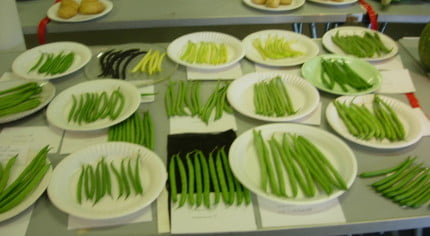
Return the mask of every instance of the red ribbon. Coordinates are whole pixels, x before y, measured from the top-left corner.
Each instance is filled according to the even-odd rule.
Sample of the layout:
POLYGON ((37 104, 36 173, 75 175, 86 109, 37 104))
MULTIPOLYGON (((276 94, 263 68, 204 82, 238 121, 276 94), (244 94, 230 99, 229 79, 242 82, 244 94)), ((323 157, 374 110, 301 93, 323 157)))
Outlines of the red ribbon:
POLYGON ((414 93, 406 93, 406 95, 412 108, 419 108, 420 106, 419 102, 414 93))
MULTIPOLYGON (((47 24, 51 21, 48 17, 44 17, 39 23, 38 28, 38 38, 39 44, 45 44, 46 42, 46 28, 47 24)), ((55 4, 56 3, 62 0, 55 0, 55 4)))
POLYGON ((376 30, 378 30, 377 14, 374 10, 370 4, 369 4, 364 0, 359 0, 360 3, 363 8, 365 8, 366 11, 370 21, 371 29, 376 30))

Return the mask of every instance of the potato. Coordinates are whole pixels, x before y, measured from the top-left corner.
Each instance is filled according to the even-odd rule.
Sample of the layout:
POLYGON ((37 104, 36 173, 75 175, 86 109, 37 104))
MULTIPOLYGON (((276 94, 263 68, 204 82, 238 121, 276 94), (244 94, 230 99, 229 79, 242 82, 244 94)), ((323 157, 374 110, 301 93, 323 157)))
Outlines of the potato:
POLYGON ((267 7, 271 8, 275 8, 279 7, 280 3, 280 0, 267 0, 265 4, 267 7))
POLYGON ((57 16, 64 19, 68 19, 78 14, 78 12, 79 4, 73 0, 62 0, 60 4, 60 6, 57 12, 57 16))
POLYGON ((283 5, 290 5, 292 2, 292 0, 280 0, 280 4, 283 5))
POLYGON ((264 5, 266 1, 267 0, 252 0, 252 3, 260 5, 264 5))
POLYGON ((82 0, 82 1, 79 7, 79 13, 84 14, 97 14, 105 10, 105 5, 98 0, 82 0))

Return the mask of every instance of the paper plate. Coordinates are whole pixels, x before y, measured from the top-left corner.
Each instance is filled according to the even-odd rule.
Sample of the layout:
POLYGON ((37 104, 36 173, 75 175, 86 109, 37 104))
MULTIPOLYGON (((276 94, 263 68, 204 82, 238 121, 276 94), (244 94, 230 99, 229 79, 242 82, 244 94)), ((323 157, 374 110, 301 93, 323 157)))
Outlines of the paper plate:
POLYGON ((280 6, 276 8, 272 8, 268 7, 263 4, 256 4, 251 1, 253 0, 243 0, 243 3, 250 7, 261 10, 274 12, 287 11, 293 10, 298 8, 305 4, 305 0, 292 0, 292 3, 288 5, 280 5, 280 6))
MULTIPOLYGON (((338 134, 346 139, 358 144, 369 147, 381 149, 395 149, 407 147, 419 141, 422 136, 422 129, 421 122, 417 116, 416 116, 411 107, 396 99, 385 96, 379 95, 378 96, 390 105, 404 126, 406 135, 405 140, 392 142, 386 139, 382 140, 371 139, 367 140, 360 139, 349 133, 344 123, 339 116, 333 102, 332 102, 327 106, 326 113, 327 120, 330 125, 338 134)), ((352 102, 356 104, 363 104, 370 109, 372 106, 374 95, 353 96, 343 96, 336 99, 338 101, 347 103, 352 102)))
POLYGON ((187 34, 180 37, 176 39, 168 45, 167 52, 168 56, 175 62, 184 66, 196 69, 203 70, 217 70, 226 68, 236 63, 241 60, 244 56, 244 50, 240 41, 236 38, 232 36, 223 33, 213 32, 197 32, 195 33, 187 34), (214 65, 210 64, 203 64, 189 63, 180 59, 181 56, 185 50, 186 46, 189 41, 196 43, 203 42, 211 42, 219 44, 224 43, 227 47, 227 54, 228 58, 226 63, 214 65))
MULTIPOLYGON (((49 8, 47 12, 47 15, 51 20, 59 22, 68 22, 72 23, 89 21, 103 16, 107 14, 111 11, 113 7, 113 3, 111 1, 107 0, 98 0, 105 5, 105 9, 101 12, 97 14, 78 14, 68 19, 66 19, 62 18, 57 15, 58 10, 60 7, 60 2, 56 3, 49 8)), ((76 0, 77 4, 81 2, 81 0, 76 0)))
POLYGON ((245 37, 242 42, 245 49, 245 56, 250 60, 256 63, 271 66, 292 66, 301 64, 305 62, 309 59, 315 57, 319 52, 319 48, 315 41, 308 37, 302 34, 295 33, 290 31, 282 30, 265 30, 253 33, 245 37), (304 54, 299 56, 289 58, 277 59, 272 59, 268 58, 264 59, 258 51, 253 45, 253 41, 256 39, 261 39, 263 43, 269 36, 277 36, 291 42, 291 48, 295 50, 299 51, 304 54))
POLYGON ((356 95, 367 94, 376 91, 381 85, 382 81, 382 77, 379 71, 373 65, 366 61, 362 59, 350 56, 346 56, 329 54, 324 54, 310 59, 303 64, 301 68, 301 72, 302 76, 316 87, 321 90, 330 93, 340 95, 356 95), (368 83, 373 84, 370 88, 363 90, 355 90, 351 88, 349 91, 343 91, 339 85, 335 85, 333 89, 326 87, 323 83, 321 79, 321 59, 325 59, 342 60, 346 63, 356 72, 364 78, 368 83))
POLYGON ((72 73, 78 70, 87 64, 91 57, 91 53, 90 49, 86 46, 82 44, 74 42, 56 42, 38 46, 28 50, 24 52, 17 57, 12 64, 12 71, 19 76, 26 79, 41 80, 46 80, 58 78, 72 73), (67 53, 70 52, 74 52, 75 54, 74 60, 71 66, 65 72, 58 74, 50 75, 40 74, 35 71, 29 72, 30 68, 35 65, 42 53, 52 53, 57 54, 61 52, 67 53))
POLYGON ((233 81, 229 86, 227 92, 227 98, 232 107, 241 113, 247 116, 255 119, 276 122, 281 122, 297 120, 306 116, 316 109, 320 101, 320 97, 317 89, 304 79, 297 76, 286 73, 270 72, 254 72, 246 75, 233 81), (281 77, 289 94, 293 104, 293 107, 298 110, 296 114, 280 117, 272 117, 256 114, 253 101, 254 93, 253 87, 257 83, 277 77, 277 75, 281 77))
MULTIPOLYGON (((161 71, 150 75, 145 72, 138 72, 132 73, 131 71, 139 62, 145 54, 141 54, 132 59, 127 66, 125 76, 127 77, 123 80, 138 82, 142 84, 148 85, 153 84, 169 79, 176 71, 178 64, 174 62, 166 56, 164 57, 161 69, 161 71)), ((159 46, 151 44, 137 43, 129 43, 131 44, 112 45, 99 47, 95 50, 94 55, 84 69, 85 74, 87 78, 91 80, 105 78, 99 76, 102 72, 99 59, 104 53, 110 50, 124 51, 131 49, 137 49, 141 51, 157 50, 162 53, 166 52, 166 48, 159 46)), ((125 61, 121 63, 124 65, 125 61)))
POLYGON ((331 37, 337 33, 338 31, 340 35, 361 35, 365 32, 377 33, 385 46, 392 49, 389 53, 369 58, 362 58, 363 60, 375 62, 373 61, 380 61, 388 59, 395 56, 398 52, 398 47, 395 41, 388 36, 382 33, 367 28, 355 26, 341 26, 343 27, 338 27, 330 30, 325 33, 322 38, 322 43, 325 48, 329 51, 335 54, 342 55, 348 55, 332 41, 331 37))
POLYGON ((333 6, 342 6, 352 4, 357 2, 357 0, 344 0, 340 1, 332 0, 309 0, 307 1, 313 2, 324 5, 333 6))
MULTIPOLYGON (((55 87, 52 83, 48 82, 43 82, 37 81, 38 85, 42 87, 42 91, 40 94, 41 104, 33 109, 18 113, 4 116, 0 118, 0 124, 9 122, 17 120, 28 116, 40 110, 46 106, 54 97, 56 92, 56 88, 55 87)), ((11 88, 29 82, 29 80, 11 80, 9 81, 4 81, 0 82, 0 86, 1 90, 11 88)))
MULTIPOLYGON (((300 188, 297 197, 283 197, 261 190, 260 169, 258 158, 255 147, 253 143, 253 129, 250 129, 239 136, 232 144, 229 153, 230 166, 235 176, 243 185, 256 194, 261 197, 274 202, 287 205, 301 205, 299 206, 319 204, 327 202, 338 197, 345 192, 344 190, 334 189, 333 193, 329 195, 319 190, 314 197, 305 197, 300 188)), ((264 125, 254 128, 261 131, 263 137, 266 141, 274 135, 277 136, 286 133, 290 133, 300 135, 304 137, 314 144, 326 157, 343 178, 348 188, 352 185, 356 177, 357 171, 357 163, 354 154, 347 144, 346 144, 338 137, 326 131, 319 128, 300 124, 283 123, 272 124, 264 125)), ((290 184, 286 181, 287 194, 291 195, 290 184)))
POLYGON ((128 82, 114 79, 99 79, 80 83, 63 91, 54 98, 47 108, 47 118, 50 123, 57 127, 65 130, 78 131, 85 131, 96 130, 106 128, 121 122, 133 114, 139 107, 141 99, 139 91, 136 86, 128 82), (68 122, 68 115, 73 103, 72 95, 77 95, 88 92, 95 92, 100 93, 105 91, 109 94, 113 91, 119 88, 122 92, 124 96, 126 105, 118 117, 112 121, 109 118, 101 119, 91 123, 83 123, 79 124, 74 122, 68 122))
MULTIPOLYGON (((89 219, 112 219, 128 215, 138 211, 148 206, 158 197, 165 185, 167 178, 166 167, 159 157, 153 152, 143 146, 129 143, 119 142, 109 142, 91 146, 71 154, 63 159, 55 168, 47 190, 49 198, 56 207, 62 211, 74 216, 89 219), (115 166, 122 158, 129 157, 135 157, 138 153, 140 156, 140 174, 143 191, 143 195, 136 195, 132 194, 126 199, 122 197, 118 199, 107 196, 103 197, 96 205, 91 201, 83 201, 81 205, 78 203, 76 197, 76 189, 82 164, 94 164, 98 162, 101 157, 105 157, 107 162, 113 162, 115 166)), ((112 184, 112 190, 114 196, 118 185, 112 184)), ((112 183, 116 183, 113 174, 112 177, 112 183)))

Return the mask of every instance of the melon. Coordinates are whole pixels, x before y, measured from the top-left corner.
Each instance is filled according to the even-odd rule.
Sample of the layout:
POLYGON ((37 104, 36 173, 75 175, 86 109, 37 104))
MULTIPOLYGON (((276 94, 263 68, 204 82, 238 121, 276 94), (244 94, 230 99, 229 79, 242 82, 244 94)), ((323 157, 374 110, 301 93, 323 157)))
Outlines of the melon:
POLYGON ((430 22, 426 24, 420 35, 418 46, 418 51, 420 59, 421 62, 427 71, 430 71, 430 22))

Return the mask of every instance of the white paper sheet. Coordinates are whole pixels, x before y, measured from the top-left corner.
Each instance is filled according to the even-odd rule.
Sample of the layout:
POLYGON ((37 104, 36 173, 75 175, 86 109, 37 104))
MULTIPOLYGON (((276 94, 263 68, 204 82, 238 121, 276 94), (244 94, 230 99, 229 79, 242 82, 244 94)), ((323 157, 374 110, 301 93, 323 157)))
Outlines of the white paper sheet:
POLYGON ((121 225, 152 221, 152 214, 151 205, 133 214, 118 218, 105 220, 92 220, 76 217, 69 215, 67 230, 77 229, 96 228, 101 227, 105 227, 121 225))
POLYGON ((292 206, 282 205, 268 201, 260 197, 258 197, 259 208, 262 222, 262 228, 269 227, 294 226, 314 225, 332 223, 341 223, 346 222, 342 209, 337 199, 332 200, 332 201, 322 204, 310 206, 292 206))
POLYGON ((301 77, 301 71, 300 67, 295 66, 291 67, 271 67, 255 64, 255 71, 258 72, 276 72, 287 73, 301 77))
POLYGON ((188 80, 230 80, 235 79, 242 76, 242 72, 241 67, 239 63, 236 63, 236 64, 230 67, 224 69, 218 70, 199 70, 191 68, 187 68, 187 76, 188 80))
POLYGON ((157 218, 158 232, 159 234, 166 233, 170 233, 170 220, 168 202, 168 193, 166 188, 164 188, 157 199, 157 218))
POLYGON ((403 64, 399 55, 396 56, 389 59, 378 62, 374 62, 370 63, 372 64, 379 70, 391 70, 402 69, 404 68, 403 64))
POLYGON ((406 69, 395 69, 397 70, 393 70, 381 71, 382 78, 382 82, 381 87, 375 92, 380 93, 402 93, 415 92, 416 90, 413 83, 408 70, 406 69))
MULTIPOLYGON (((192 207, 188 204, 186 204, 182 207, 176 208, 172 202, 171 213, 171 232, 174 234, 207 233, 250 231, 256 230, 257 228, 252 203, 247 206, 243 204, 240 206, 235 205, 227 206, 221 202, 217 205, 209 209, 203 206, 198 208, 192 207)), ((214 195, 210 194, 211 202, 213 202, 214 195)), ((178 197, 180 197, 179 193, 178 197)))
POLYGON ((16 216, 3 222, 0 222, 0 235, 7 236, 5 235, 12 236, 25 236, 31 217, 33 209, 33 205, 23 212, 16 216))
POLYGON ((67 154, 72 153, 83 148, 96 144, 107 142, 108 137, 107 136, 107 129, 102 129, 102 130, 87 132, 80 132, 66 131, 63 140, 62 145, 60 151, 61 154, 67 154))
POLYGON ((18 154, 17 158, 15 162, 15 163, 20 164, 24 164, 28 162, 28 158, 29 148, 27 145, 5 144, 1 143, 3 144, 0 144, 0 162, 3 163, 3 167, 9 159, 14 156, 18 154))
MULTIPOLYGON (((151 86, 147 86, 138 88, 139 93, 142 94, 153 94, 155 92, 154 87, 153 85, 149 85, 151 86)), ((154 101, 155 99, 155 95, 144 95, 146 96, 141 96, 141 103, 149 103, 154 101)))
POLYGON ((214 122, 212 117, 208 124, 204 123, 201 119, 197 117, 182 116, 177 116, 169 118, 170 124, 170 130, 169 134, 192 133, 203 133, 220 132, 225 131, 230 129, 237 130, 236 122, 234 115, 224 112, 222 118, 214 122))
POLYGON ((8 127, 3 129, 0 133, 0 143, 5 144, 25 145, 29 146, 33 150, 39 150, 47 145, 49 145, 51 148, 49 152, 52 153, 57 153, 58 151, 62 136, 63 136, 63 131, 59 129, 53 127, 43 126, 27 126, 25 127, 8 127))

